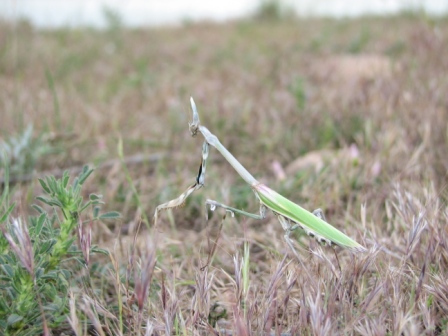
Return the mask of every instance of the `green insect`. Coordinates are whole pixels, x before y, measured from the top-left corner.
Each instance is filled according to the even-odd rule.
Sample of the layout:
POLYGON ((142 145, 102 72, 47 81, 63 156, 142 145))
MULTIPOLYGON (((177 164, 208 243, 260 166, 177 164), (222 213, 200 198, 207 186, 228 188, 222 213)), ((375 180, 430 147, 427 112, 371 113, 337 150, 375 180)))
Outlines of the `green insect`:
POLYGON ((209 146, 215 147, 250 186, 260 203, 260 209, 259 214, 254 214, 231 207, 212 200, 207 199, 206 203, 212 211, 219 207, 223 208, 232 214, 236 213, 256 219, 264 219, 268 208, 276 215, 282 226, 285 232, 284 238, 286 242, 297 257, 296 252, 290 237, 291 232, 297 228, 301 228, 310 236, 314 237, 319 242, 330 246, 334 244, 350 250, 353 252, 365 252, 366 250, 363 246, 326 222, 323 212, 320 209, 310 212, 289 200, 255 179, 241 164, 221 143, 218 138, 214 135, 205 127, 200 124, 199 117, 196 106, 192 97, 190 100, 193 113, 193 120, 188 126, 193 137, 199 132, 202 134, 205 140, 203 144, 201 165, 195 183, 177 198, 166 203, 160 205, 155 209, 154 219, 157 224, 158 211, 182 206, 189 195, 204 185, 205 180, 206 162, 209 152, 209 146))

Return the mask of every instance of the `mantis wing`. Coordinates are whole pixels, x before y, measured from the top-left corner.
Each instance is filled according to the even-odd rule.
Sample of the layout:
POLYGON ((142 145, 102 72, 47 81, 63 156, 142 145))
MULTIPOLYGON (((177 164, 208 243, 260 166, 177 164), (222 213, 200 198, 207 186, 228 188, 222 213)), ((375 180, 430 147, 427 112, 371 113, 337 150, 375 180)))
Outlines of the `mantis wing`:
POLYGON ((305 230, 308 235, 315 236, 318 241, 325 242, 329 244, 333 243, 356 252, 363 252, 367 250, 364 247, 337 229, 320 218, 282 196, 265 185, 260 183, 252 187, 262 203, 278 215, 285 217, 305 230))

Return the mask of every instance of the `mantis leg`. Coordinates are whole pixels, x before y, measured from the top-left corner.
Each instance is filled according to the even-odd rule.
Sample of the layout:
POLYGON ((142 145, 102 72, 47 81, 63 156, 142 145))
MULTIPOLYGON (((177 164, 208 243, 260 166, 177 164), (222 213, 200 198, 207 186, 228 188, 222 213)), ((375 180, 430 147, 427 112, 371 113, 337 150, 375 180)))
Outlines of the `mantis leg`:
POLYGON ((285 231, 285 233, 284 238, 287 244, 298 260, 301 260, 296 250, 293 245, 290 235, 292 231, 299 227, 301 227, 299 224, 291 225, 290 220, 287 218, 279 214, 276 214, 278 219, 282 226, 285 231))
MULTIPOLYGON (((278 215, 279 219, 282 224, 282 225, 286 232, 285 237, 285 239, 290 247, 292 247, 292 243, 289 237, 290 233, 296 229, 301 228, 305 230, 306 234, 312 237, 316 238, 317 241, 322 244, 325 245, 331 246, 332 242, 329 240, 322 237, 317 236, 316 237, 314 232, 305 228, 299 223, 296 222, 295 224, 291 226, 290 221, 288 218, 284 218, 283 216, 278 215), (282 219, 279 218, 282 217, 282 219)), ((324 221, 326 221, 325 215, 324 215, 323 211, 319 208, 312 212, 312 214, 321 219, 324 221)))
POLYGON ((260 202, 260 207, 259 214, 255 214, 251 213, 241 210, 225 205, 213 200, 207 199, 206 202, 206 206, 208 205, 210 206, 210 210, 213 211, 218 207, 220 207, 231 213, 232 217, 233 217, 235 213, 239 214, 255 219, 263 219, 267 216, 265 214, 266 210, 266 206, 265 206, 261 203, 260 202))
MULTIPOLYGON (((263 219, 267 216, 265 214, 266 210, 266 206, 260 202, 260 215, 251 213, 228 206, 212 200, 206 200, 206 205, 209 205, 211 210, 214 211, 216 207, 220 207, 231 213, 233 218, 234 212, 251 218, 258 219, 263 219)), ((287 218, 277 213, 275 213, 282 226, 285 231, 284 238, 288 246, 299 261, 301 262, 300 258, 296 250, 293 245, 290 235, 291 232, 300 226, 299 224, 291 225, 290 220, 287 218)))
POLYGON ((209 151, 209 147, 208 143, 204 140, 202 151, 202 159, 198 174, 196 178, 196 182, 192 185, 183 193, 177 198, 165 203, 161 204, 157 206, 154 215, 154 222, 157 226, 158 214, 160 211, 174 208, 181 207, 185 204, 186 199, 196 190, 202 188, 205 183, 206 161, 208 157, 209 151))
POLYGON ((319 209, 315 209, 312 213, 317 217, 321 219, 326 222, 326 219, 323 211, 321 210, 323 209, 317 208, 319 209))
MULTIPOLYGON (((279 214, 277 214, 278 219, 280 222, 285 232, 284 238, 289 247, 298 259, 300 260, 300 259, 296 250, 293 245, 292 241, 290 237, 291 232, 295 230, 300 227, 303 228, 299 223, 295 223, 294 225, 291 225, 291 221, 287 218, 279 214)), ((312 212, 315 216, 325 221, 326 221, 325 215, 324 215, 323 211, 319 208, 312 212)), ((308 235, 311 235, 311 232, 307 232, 308 235)))
MULTIPOLYGON (((318 208, 313 211, 312 214, 326 222, 326 219, 323 211, 321 210, 323 209, 318 208)), ((288 226, 289 231, 292 231, 300 227, 303 227, 299 224, 297 224, 297 223, 292 226, 288 223, 289 227, 288 226)), ((283 226, 285 230, 285 226, 283 226)))
MULTIPOLYGON (((220 207, 231 213, 232 217, 233 217, 235 213, 239 214, 255 219, 265 219, 266 206, 260 203, 260 214, 255 214, 251 213, 228 206, 213 200, 207 199, 206 201, 206 205, 209 205, 211 210, 214 211, 218 207, 220 207)), ((291 225, 291 221, 287 218, 277 213, 276 212, 277 217, 283 228, 285 232, 284 238, 288 246, 297 258, 300 260, 299 256, 296 250, 290 237, 291 232, 300 227, 302 227, 300 224, 296 223, 293 225, 291 225)), ((312 212, 315 216, 325 220, 324 212, 320 209, 317 209, 312 212)))

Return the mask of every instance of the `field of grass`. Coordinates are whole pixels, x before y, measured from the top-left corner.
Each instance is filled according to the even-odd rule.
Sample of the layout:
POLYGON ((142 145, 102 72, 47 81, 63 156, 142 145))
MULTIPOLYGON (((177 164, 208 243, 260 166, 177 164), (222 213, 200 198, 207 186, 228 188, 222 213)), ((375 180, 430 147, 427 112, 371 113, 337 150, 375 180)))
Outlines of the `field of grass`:
POLYGON ((40 31, 26 23, 0 24, 0 149, 2 153, 0 218, 3 234, 0 239, 0 333, 11 335, 96 335, 440 335, 448 333, 448 125, 448 20, 409 14, 390 18, 364 18, 356 20, 251 20, 221 24, 202 23, 173 28, 128 30, 114 23, 105 32, 87 29, 40 31), (206 223, 204 202, 208 198, 251 212, 258 212, 258 202, 250 189, 213 147, 210 152, 205 186, 190 197, 185 207, 161 213, 156 229, 151 221, 156 206, 180 195, 195 179, 201 158, 202 139, 190 137, 190 96, 194 96, 202 121, 256 178, 308 210, 321 207, 330 223, 369 249, 360 255, 338 248, 323 247, 298 229, 292 235, 301 260, 297 260, 283 240, 283 228, 271 212, 262 222, 238 216, 224 218, 219 208, 206 223), (83 212, 79 202, 100 203, 96 195, 102 195, 102 216, 89 204, 83 212), (81 169, 86 164, 96 169, 89 175, 81 169), (68 197, 70 184, 80 193, 68 197), (69 171, 70 181, 63 177, 64 169, 69 171))

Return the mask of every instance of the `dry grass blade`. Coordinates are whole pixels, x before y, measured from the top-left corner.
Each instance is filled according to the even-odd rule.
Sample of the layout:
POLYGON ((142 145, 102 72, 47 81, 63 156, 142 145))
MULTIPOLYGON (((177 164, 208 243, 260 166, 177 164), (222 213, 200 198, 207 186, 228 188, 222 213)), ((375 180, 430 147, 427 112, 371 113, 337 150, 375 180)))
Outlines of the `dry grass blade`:
POLYGON ((14 219, 11 225, 14 237, 8 232, 4 231, 3 234, 7 240, 11 248, 14 252, 22 264, 27 270, 32 277, 34 277, 34 257, 33 248, 30 237, 28 229, 26 223, 19 218, 14 219))

